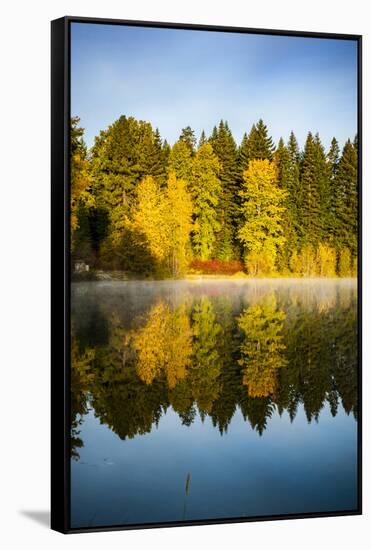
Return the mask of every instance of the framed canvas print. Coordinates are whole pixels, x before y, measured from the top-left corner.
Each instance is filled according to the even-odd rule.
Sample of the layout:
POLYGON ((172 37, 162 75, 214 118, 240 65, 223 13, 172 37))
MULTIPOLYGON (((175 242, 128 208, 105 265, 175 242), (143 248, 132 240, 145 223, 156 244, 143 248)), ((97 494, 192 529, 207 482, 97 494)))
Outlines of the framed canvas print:
POLYGON ((52 22, 52 529, 67 533, 104 530, 361 514, 361 246, 361 36, 66 17, 52 22))

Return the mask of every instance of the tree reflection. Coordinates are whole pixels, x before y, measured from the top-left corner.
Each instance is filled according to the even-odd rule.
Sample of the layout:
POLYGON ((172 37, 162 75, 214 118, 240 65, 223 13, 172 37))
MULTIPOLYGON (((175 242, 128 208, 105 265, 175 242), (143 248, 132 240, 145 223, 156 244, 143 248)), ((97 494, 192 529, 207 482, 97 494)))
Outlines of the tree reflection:
POLYGON ((165 303, 161 302, 152 308, 143 327, 134 332, 131 336, 132 346, 136 353, 136 368, 139 378, 148 385, 164 373, 170 390, 174 389, 179 380, 184 379, 187 373, 187 368, 191 365, 192 345, 192 336, 189 317, 186 313, 185 306, 181 306, 172 311, 165 303))
POLYGON ((91 404, 97 417, 122 439, 150 432, 170 406, 186 427, 192 425, 198 413, 202 421, 208 416, 221 434, 226 433, 237 408, 255 431, 262 435, 275 411, 288 414, 293 422, 299 406, 303 406, 308 422, 319 419, 322 408, 327 404, 333 416, 337 415, 340 406, 349 414, 357 415, 357 384, 356 293, 337 294, 331 299, 321 299, 308 295, 287 295, 272 293, 255 296, 251 303, 236 303, 225 297, 200 297, 191 302, 173 304, 171 300, 159 300, 128 326, 127 316, 117 307, 95 315, 94 323, 87 323, 85 318, 76 315, 72 326, 71 423, 71 440, 72 456, 78 460, 82 444, 79 431, 81 420, 91 404), (94 339, 101 325, 105 338, 94 339))
POLYGON ((277 307, 277 302, 274 294, 271 294, 260 303, 244 310, 238 319, 238 325, 245 337, 241 346, 241 358, 238 362, 243 372, 242 384, 248 387, 248 396, 262 398, 274 394, 277 386, 277 371, 288 363, 282 353, 286 349, 282 334, 285 313, 277 307))

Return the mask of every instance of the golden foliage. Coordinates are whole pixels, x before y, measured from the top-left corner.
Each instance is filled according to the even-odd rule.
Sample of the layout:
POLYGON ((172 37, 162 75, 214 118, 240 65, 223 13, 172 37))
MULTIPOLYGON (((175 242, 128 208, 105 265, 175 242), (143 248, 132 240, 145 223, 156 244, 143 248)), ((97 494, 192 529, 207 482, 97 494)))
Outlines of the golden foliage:
POLYGON ((184 379, 187 373, 187 368, 191 365, 192 345, 192 333, 188 316, 184 305, 172 311, 168 305, 161 301, 157 305, 153 306, 143 327, 135 332, 131 337, 132 344, 137 354, 137 362, 136 367, 138 375, 143 382, 150 384, 164 372, 169 388, 173 389, 179 380, 184 379))
POLYGON ((321 277, 336 277, 336 250, 327 245, 322 243, 318 246, 316 258, 317 270, 317 274, 321 277))
POLYGON ((238 237, 244 246, 246 252, 245 257, 246 266, 249 273, 255 276, 262 273, 267 274, 275 269, 275 261, 278 247, 283 245, 285 241, 283 234, 283 220, 282 216, 285 210, 283 203, 287 193, 278 186, 278 177, 276 163, 268 160, 252 160, 243 175, 244 179, 243 187, 240 193, 242 200, 242 213, 245 220, 238 233, 238 237))
POLYGON ((243 368, 243 383, 247 388, 249 397, 266 397, 275 393, 277 386, 277 371, 281 368, 286 366, 287 362, 283 355, 285 348, 282 332, 285 313, 278 308, 275 295, 271 294, 259 303, 244 310, 238 319, 238 325, 244 336, 244 340, 241 346, 241 358, 237 361, 243 368))
POLYGON ((188 262, 188 257, 190 253, 190 235, 192 228, 192 212, 193 208, 190 194, 187 190, 186 183, 182 180, 177 178, 174 172, 170 172, 168 180, 165 199, 167 204, 167 210, 163 223, 166 227, 168 236, 169 246, 169 263, 170 271, 173 277, 177 277, 185 272, 188 262))

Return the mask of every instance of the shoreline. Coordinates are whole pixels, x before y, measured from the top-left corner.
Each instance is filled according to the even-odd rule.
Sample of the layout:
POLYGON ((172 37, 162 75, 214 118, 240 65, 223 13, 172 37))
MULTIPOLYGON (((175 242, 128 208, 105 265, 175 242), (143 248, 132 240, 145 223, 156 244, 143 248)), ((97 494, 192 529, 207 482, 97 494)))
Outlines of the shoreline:
POLYGON ((181 278, 165 278, 161 279, 129 276, 126 272, 114 272, 90 272, 78 274, 74 273, 71 277, 71 283, 92 282, 116 282, 155 283, 190 282, 200 283, 203 282, 229 282, 244 283, 255 282, 282 282, 286 281, 299 282, 304 282, 347 281, 353 281, 357 282, 358 276, 342 277, 322 277, 318 276, 308 277, 304 277, 281 275, 255 277, 251 277, 247 275, 234 275, 188 274, 181 278))

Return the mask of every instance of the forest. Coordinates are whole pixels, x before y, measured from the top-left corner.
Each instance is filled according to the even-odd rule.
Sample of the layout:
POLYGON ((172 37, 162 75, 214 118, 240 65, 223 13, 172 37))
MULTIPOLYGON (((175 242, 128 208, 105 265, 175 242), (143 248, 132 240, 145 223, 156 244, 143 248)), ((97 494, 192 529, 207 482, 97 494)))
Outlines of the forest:
POLYGON ((83 263, 89 266, 90 276, 99 271, 124 273, 127 277, 180 278, 195 274, 224 275, 259 277, 353 277, 357 275, 358 157, 357 137, 347 140, 341 151, 335 136, 328 151, 324 148, 319 135, 308 132, 303 151, 292 131, 286 141, 282 138, 275 145, 266 125, 260 119, 244 136, 238 145, 227 122, 222 119, 208 137, 203 130, 198 140, 190 127, 183 128, 177 141, 171 146, 150 123, 123 115, 95 138, 94 145, 88 150, 84 141, 84 131, 77 116, 71 119, 70 160, 71 194, 70 202, 72 266, 83 263))

